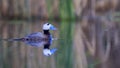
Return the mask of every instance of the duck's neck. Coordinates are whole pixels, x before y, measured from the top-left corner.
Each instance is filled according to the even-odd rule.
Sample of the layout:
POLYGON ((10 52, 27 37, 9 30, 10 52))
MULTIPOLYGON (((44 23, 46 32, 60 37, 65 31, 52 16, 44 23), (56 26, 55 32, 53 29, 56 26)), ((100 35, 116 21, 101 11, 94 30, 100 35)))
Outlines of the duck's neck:
POLYGON ((50 34, 49 30, 43 30, 44 34, 46 35, 50 35, 50 34))

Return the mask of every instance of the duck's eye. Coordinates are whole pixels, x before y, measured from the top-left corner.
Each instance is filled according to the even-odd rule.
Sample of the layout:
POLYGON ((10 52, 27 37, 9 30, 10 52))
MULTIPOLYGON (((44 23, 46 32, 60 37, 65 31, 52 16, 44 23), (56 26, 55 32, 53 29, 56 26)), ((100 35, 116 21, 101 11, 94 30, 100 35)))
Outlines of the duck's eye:
POLYGON ((49 25, 49 23, 46 24, 49 25))

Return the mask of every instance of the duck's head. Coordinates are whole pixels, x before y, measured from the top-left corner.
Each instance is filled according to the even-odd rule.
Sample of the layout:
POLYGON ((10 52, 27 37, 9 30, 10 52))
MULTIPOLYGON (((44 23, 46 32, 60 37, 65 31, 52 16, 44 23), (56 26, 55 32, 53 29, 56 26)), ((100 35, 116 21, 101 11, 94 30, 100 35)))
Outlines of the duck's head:
POLYGON ((45 56, 49 56, 55 53, 57 50, 56 48, 52 49, 45 49, 44 48, 43 53, 45 56))
POLYGON ((56 30, 56 29, 52 24, 46 23, 43 25, 43 30, 56 30))

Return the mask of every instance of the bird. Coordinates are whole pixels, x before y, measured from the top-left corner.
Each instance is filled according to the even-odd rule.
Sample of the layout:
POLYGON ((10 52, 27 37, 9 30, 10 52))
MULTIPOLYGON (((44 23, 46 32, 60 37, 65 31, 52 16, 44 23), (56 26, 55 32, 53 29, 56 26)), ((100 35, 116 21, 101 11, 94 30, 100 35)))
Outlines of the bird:
POLYGON ((24 37, 20 38, 11 39, 11 41, 20 41, 24 42, 29 45, 32 46, 39 47, 43 46, 43 53, 45 56, 49 56, 55 53, 57 50, 56 48, 50 49, 50 47, 52 43, 53 40, 55 40, 52 36, 50 32, 50 30, 57 30, 57 28, 51 24, 50 23, 47 23, 43 24, 43 28, 42 26, 43 32, 37 32, 29 34, 24 37))

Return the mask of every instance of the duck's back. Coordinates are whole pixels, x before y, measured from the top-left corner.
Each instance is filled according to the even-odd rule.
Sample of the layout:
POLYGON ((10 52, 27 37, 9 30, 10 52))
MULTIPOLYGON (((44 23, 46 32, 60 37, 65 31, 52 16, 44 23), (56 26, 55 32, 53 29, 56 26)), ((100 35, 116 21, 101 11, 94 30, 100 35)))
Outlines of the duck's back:
POLYGON ((39 47, 45 44, 49 43, 49 36, 46 35, 40 32, 36 32, 38 33, 33 33, 28 35, 24 38, 24 42, 30 45, 39 47))

